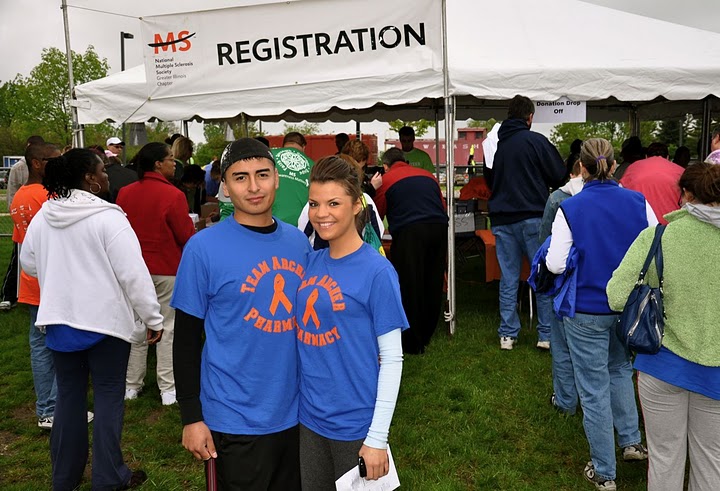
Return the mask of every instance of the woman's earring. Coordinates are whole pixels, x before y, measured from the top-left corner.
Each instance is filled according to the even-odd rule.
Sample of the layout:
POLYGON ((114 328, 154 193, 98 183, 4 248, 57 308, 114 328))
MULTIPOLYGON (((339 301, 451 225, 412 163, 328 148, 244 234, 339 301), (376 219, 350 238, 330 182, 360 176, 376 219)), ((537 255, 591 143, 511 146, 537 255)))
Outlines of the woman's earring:
POLYGON ((95 195, 99 194, 102 188, 101 188, 100 184, 96 182, 92 182, 90 185, 90 189, 91 193, 95 195), (97 190, 95 190, 93 189, 93 185, 95 185, 97 186, 97 190))

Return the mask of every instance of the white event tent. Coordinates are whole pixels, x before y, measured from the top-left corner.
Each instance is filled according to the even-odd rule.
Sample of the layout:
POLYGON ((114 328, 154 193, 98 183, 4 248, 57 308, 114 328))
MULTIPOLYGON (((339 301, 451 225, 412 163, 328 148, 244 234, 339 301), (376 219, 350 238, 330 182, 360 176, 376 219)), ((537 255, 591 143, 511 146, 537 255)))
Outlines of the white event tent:
MULTIPOLYGON (((588 101, 588 120, 627 120, 630 114, 636 118, 703 112, 707 120, 720 94, 720 34, 687 27, 574 0, 504 0, 498 3, 473 0, 422 0, 409 11, 385 0, 370 0, 360 3, 347 0, 301 0, 143 18, 144 44, 168 42, 167 31, 193 42, 193 67, 172 68, 177 84, 158 88, 164 52, 146 50, 146 64, 75 88, 80 123, 129 122, 232 119, 244 112, 250 119, 360 121, 404 119, 446 119, 446 134, 454 134, 455 119, 504 117, 506 101, 519 93, 538 101, 553 101, 564 96, 576 101, 588 101), (415 40, 407 36, 397 49, 357 53, 348 48, 325 57, 313 57, 312 45, 305 60, 290 56, 283 35, 295 35, 289 44, 297 43, 299 32, 331 33, 366 26, 415 26, 424 23, 425 45, 409 47, 415 40), (260 62, 242 40, 266 38, 270 56, 260 62), (239 44, 225 43, 232 56, 221 66, 206 67, 208 60, 221 59, 215 52, 222 36, 239 44)), ((450 231, 449 302, 452 333, 454 326, 453 198, 449 195, 450 231)), ((400 40, 401 28, 384 39, 388 45, 400 40)), ((178 51, 169 64, 189 58, 178 51)))

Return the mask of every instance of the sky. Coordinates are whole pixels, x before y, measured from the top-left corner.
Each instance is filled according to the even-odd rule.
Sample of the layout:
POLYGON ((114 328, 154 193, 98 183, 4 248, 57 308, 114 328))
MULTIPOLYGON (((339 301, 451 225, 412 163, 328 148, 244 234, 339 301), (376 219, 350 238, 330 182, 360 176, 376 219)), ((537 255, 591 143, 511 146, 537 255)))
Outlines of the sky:
MULTIPOLYGON (((125 58, 126 68, 142 64, 139 17, 175 12, 191 11, 198 6, 197 0, 150 1, 146 0, 68 0, 68 12, 71 48, 77 52, 84 52, 88 45, 93 45, 101 57, 107 58, 111 74, 120 70, 120 32, 124 31, 135 35, 135 39, 125 41, 125 58)), ((0 83, 14 78, 18 73, 27 76, 33 67, 40 62, 42 48, 54 46, 65 51, 63 20, 60 0, 0 0, 0 83)), ((586 2, 720 33, 720 11, 717 0, 589 0, 586 2)), ((260 0, 204 0, 202 4, 204 9, 264 2, 260 0)), ((363 132, 376 133, 380 140, 395 137, 395 132, 387 132, 387 126, 379 123, 363 123, 363 132)), ((322 132, 340 132, 355 133, 355 123, 321 125, 322 132)), ((282 132, 282 125, 266 123, 263 128, 271 132, 282 132)), ((190 135, 196 140, 200 131, 196 126, 190 135)), ((547 129, 536 125, 535 129, 545 133, 549 132, 550 124, 547 129)), ((632 33, 616 33, 621 37, 632 33)))

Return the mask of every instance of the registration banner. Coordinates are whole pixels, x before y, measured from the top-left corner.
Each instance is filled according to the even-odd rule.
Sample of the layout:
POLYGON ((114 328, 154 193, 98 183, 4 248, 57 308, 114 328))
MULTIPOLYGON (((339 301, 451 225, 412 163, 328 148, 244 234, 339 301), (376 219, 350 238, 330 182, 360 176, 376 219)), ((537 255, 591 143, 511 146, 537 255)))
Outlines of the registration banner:
POLYGON ((142 32, 148 96, 153 99, 200 94, 219 94, 239 90, 301 85, 321 82, 407 73, 427 69, 442 71, 441 0, 416 0, 409 9, 386 0, 299 0, 294 1, 142 18, 142 32))

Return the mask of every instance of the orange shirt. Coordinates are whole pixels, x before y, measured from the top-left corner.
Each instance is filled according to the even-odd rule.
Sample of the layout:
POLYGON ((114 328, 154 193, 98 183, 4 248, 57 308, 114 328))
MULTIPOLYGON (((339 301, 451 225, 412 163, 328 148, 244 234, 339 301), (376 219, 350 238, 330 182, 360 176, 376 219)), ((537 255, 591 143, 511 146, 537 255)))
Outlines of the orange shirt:
MULTIPOLYGON (((39 212, 42 205, 47 199, 47 190, 40 184, 23 185, 17 192, 14 197, 10 208, 10 212, 14 225, 12 240, 20 245, 23 242, 29 225, 33 217, 39 212)), ((31 277, 21 270, 20 275, 20 281, 18 297, 18 302, 34 305, 39 305, 40 299, 40 290, 37 278, 31 277)))

